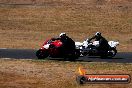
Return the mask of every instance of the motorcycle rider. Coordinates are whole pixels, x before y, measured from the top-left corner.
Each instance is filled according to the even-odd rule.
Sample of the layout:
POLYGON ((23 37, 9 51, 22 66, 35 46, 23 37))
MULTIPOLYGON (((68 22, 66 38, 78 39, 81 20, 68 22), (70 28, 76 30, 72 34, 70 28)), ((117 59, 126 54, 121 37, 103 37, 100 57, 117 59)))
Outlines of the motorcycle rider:
POLYGON ((89 43, 91 40, 99 41, 99 45, 95 47, 97 48, 96 49, 100 52, 107 52, 109 48, 109 45, 107 40, 103 37, 102 36, 100 32, 96 32, 96 33, 93 37, 88 40, 89 43))
POLYGON ((59 38, 60 36, 60 39, 63 44, 63 49, 67 51, 71 51, 75 49, 75 43, 71 38, 66 35, 66 33, 60 33, 59 38))

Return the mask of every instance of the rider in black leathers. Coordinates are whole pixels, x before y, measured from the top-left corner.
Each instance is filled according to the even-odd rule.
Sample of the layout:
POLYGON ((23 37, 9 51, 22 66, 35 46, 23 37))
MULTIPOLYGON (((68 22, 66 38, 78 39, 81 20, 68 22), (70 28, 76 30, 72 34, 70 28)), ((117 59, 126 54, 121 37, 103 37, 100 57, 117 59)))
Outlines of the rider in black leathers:
POLYGON ((102 37, 100 32, 96 32, 95 36, 94 36, 87 41, 89 42, 94 39, 95 41, 99 41, 99 45, 97 46, 96 47, 98 51, 103 52, 107 52, 109 48, 109 45, 107 40, 103 37, 102 37))
POLYGON ((66 33, 61 33, 59 36, 61 41, 63 44, 63 49, 67 51, 71 51, 75 50, 75 43, 71 38, 66 35, 66 33))

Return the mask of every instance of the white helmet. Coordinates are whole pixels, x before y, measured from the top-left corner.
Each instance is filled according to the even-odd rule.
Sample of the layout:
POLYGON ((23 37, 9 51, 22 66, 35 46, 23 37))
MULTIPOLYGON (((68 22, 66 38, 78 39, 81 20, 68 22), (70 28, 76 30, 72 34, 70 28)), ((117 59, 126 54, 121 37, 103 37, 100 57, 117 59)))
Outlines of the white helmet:
POLYGON ((101 36, 101 33, 100 32, 96 32, 95 36, 101 36))
POLYGON ((66 36, 66 33, 60 33, 59 37, 60 35, 60 37, 65 36, 66 36))

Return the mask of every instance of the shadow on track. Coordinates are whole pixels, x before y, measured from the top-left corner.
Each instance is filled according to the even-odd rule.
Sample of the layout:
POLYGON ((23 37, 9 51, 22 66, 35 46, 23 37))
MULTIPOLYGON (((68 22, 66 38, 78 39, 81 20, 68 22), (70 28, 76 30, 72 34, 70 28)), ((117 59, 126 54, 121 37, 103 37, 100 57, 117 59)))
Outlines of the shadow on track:
MULTIPOLYGON (((93 57, 89 56, 81 57, 74 61, 77 62, 75 61, 82 62, 103 62, 116 63, 132 63, 132 53, 130 52, 120 52, 113 58, 103 58, 97 57, 91 56, 93 57)), ((48 58, 51 60, 64 61, 63 59, 57 58, 48 58)))
POLYGON ((89 56, 79 58, 79 61, 82 60, 80 61, 84 61, 88 62, 86 61, 91 62, 107 62, 120 63, 132 63, 132 52, 121 52, 117 53, 117 55, 115 57, 111 58, 106 58, 92 57, 87 57, 89 56))

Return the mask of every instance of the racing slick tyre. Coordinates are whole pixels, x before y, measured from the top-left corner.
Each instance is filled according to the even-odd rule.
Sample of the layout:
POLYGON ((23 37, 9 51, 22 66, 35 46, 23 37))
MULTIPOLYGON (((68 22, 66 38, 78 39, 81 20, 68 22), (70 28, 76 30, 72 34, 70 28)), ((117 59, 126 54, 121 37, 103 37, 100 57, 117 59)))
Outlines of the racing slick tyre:
POLYGON ((65 60, 68 61, 66 60, 70 61, 74 61, 79 58, 80 54, 80 50, 73 50, 75 51, 71 51, 73 52, 69 54, 64 57, 64 61, 65 60))
POLYGON ((77 59, 80 57, 80 51, 81 50, 77 49, 76 48, 75 53, 73 57, 77 59))
POLYGON ((108 52, 108 54, 105 54, 101 55, 101 59, 102 57, 103 59, 106 58, 110 58, 114 57, 117 53, 117 50, 115 48, 111 48, 108 52))
POLYGON ((43 59, 49 56, 49 54, 47 50, 41 50, 41 49, 37 51, 36 54, 37 58, 39 59, 43 59))
POLYGON ((117 54, 117 52, 116 48, 111 48, 113 49, 110 49, 108 53, 109 53, 108 57, 112 58, 113 57, 117 54))

